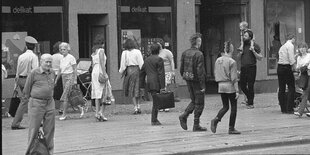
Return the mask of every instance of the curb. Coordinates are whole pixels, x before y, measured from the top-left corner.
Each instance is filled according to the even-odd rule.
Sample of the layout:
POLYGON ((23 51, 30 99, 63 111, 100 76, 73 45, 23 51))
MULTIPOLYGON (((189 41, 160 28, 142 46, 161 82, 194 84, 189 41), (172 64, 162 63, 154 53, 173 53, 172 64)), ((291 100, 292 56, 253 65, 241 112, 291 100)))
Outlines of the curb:
POLYGON ((202 154, 221 153, 238 151, 251 150, 255 149, 268 148, 286 146, 298 145, 305 144, 310 144, 310 139, 306 138, 308 139, 299 139, 283 141, 270 142, 253 144, 249 144, 238 146, 225 147, 212 149, 204 150, 191 151, 185 152, 174 153, 172 154, 185 155, 191 155, 202 154))

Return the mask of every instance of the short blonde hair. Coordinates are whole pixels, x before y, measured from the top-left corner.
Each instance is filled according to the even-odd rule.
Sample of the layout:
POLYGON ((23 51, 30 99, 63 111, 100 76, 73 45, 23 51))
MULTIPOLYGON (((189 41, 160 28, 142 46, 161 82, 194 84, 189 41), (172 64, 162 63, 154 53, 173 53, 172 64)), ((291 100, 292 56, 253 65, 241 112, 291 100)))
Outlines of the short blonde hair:
POLYGON ((63 47, 67 49, 69 52, 71 49, 71 48, 69 44, 65 42, 61 42, 59 45, 59 48, 63 47))

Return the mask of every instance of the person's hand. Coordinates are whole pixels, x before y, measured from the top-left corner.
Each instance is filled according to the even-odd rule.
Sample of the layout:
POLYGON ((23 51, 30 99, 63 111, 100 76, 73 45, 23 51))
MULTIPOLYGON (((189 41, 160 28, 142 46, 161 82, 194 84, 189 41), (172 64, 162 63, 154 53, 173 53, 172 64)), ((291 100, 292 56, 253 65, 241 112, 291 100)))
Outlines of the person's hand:
POLYGON ((199 90, 203 93, 205 92, 205 89, 203 89, 199 90))
POLYGON ((238 99, 240 95, 239 92, 236 92, 236 96, 235 99, 237 100, 238 99))
POLYGON ((19 79, 18 75, 16 78, 15 76, 15 83, 17 83, 19 79))
POLYGON ((161 93, 166 91, 166 88, 163 88, 161 89, 160 90, 161 93))

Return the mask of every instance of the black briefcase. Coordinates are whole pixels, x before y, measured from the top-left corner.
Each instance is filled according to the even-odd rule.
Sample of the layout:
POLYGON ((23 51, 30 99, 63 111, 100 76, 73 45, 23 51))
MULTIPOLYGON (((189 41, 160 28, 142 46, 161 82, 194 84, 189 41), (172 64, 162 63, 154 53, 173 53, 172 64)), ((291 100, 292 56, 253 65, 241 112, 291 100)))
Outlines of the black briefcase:
POLYGON ((151 97, 153 97, 153 104, 155 104, 159 110, 162 109, 173 108, 175 107, 174 96, 173 92, 163 92, 155 94, 151 97))
POLYGON ((13 95, 10 102, 9 113, 12 117, 15 117, 16 112, 19 106, 20 102, 21 101, 19 97, 17 97, 17 92, 18 91, 14 90, 13 95))

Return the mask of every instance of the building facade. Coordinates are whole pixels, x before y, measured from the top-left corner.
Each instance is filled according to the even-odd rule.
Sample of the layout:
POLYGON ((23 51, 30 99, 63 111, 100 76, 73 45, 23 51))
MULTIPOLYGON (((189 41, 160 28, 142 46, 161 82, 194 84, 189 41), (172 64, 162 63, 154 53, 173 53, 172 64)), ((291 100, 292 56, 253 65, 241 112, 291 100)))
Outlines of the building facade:
POLYGON ((8 52, 2 51, 2 62, 11 69, 9 78, 2 85, 7 91, 2 90, 3 97, 10 97, 14 84, 14 68, 18 56, 23 52, 25 45, 23 38, 27 35, 34 36, 40 43, 37 49, 38 53, 52 53, 52 45, 58 41, 67 41, 71 46, 73 55, 77 58, 89 58, 91 54, 91 45, 96 34, 103 33, 106 38, 105 49, 107 57, 107 69, 116 98, 118 103, 122 103, 122 81, 121 76, 118 72, 123 41, 127 38, 135 39, 145 58, 149 53, 147 48, 160 37, 165 41, 165 46, 173 52, 177 74, 177 81, 180 86, 178 93, 183 96, 187 96, 187 89, 184 82, 179 74, 180 58, 183 51, 190 47, 189 38, 193 33, 198 32, 203 33, 203 44, 201 49, 205 56, 207 79, 207 92, 216 93, 216 85, 213 73, 214 63, 225 40, 231 40, 236 47, 240 45, 239 28, 239 22, 244 20, 249 22, 251 28, 255 34, 255 41, 261 46, 264 58, 258 64, 256 92, 275 92, 277 87, 277 75, 275 74, 277 53, 276 41, 283 45, 283 37, 287 31, 296 33, 297 41, 304 41, 310 43, 310 32, 309 15, 310 5, 307 0, 223 0, 216 1, 208 0, 122 0, 52 0, 46 1, 36 0, 31 2, 20 0, 2 0, 2 46, 8 47, 8 52))

